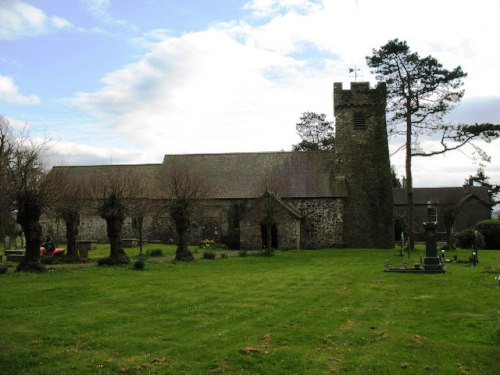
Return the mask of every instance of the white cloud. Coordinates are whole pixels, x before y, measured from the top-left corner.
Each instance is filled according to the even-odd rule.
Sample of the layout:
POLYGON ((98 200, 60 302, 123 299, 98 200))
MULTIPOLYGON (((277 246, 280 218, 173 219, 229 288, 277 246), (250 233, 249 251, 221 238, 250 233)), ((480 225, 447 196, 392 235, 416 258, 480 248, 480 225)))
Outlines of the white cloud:
POLYGON ((50 16, 41 10, 25 2, 14 0, 2 0, 0 3, 0 40, 13 40, 28 36, 34 36, 48 33, 54 30, 58 30, 72 27, 71 23, 65 19, 57 16, 50 16))
MULTIPOLYGON (((416 7, 413 2, 396 0, 365 1, 253 0, 245 6, 253 15, 270 18, 255 25, 250 22, 235 21, 211 25, 207 30, 175 36, 165 30, 154 30, 137 40, 147 51, 139 60, 106 75, 102 80, 102 87, 99 91, 78 93, 73 101, 77 106, 98 117, 150 154, 275 150, 286 149, 298 141, 294 127, 302 111, 323 112, 332 117, 332 85, 334 81, 348 82, 348 69, 355 66, 362 67, 362 80, 373 80, 365 66, 365 56, 392 38, 406 39, 411 47, 422 55, 432 54, 449 69, 460 63, 469 74, 465 82, 466 98, 498 96, 498 85, 491 84, 500 63, 500 50, 491 47, 492 37, 497 34, 495 17, 500 9, 499 1, 485 0, 480 7, 467 1, 445 1, 421 0, 416 7)), ((418 186, 457 185, 478 166, 458 152, 442 158, 415 160, 415 181, 418 186)), ((495 158, 491 166, 493 177, 500 173, 497 167, 500 155, 494 146, 489 151, 495 158)), ((395 158, 395 163, 402 173, 404 164, 395 158)))
MULTIPOLYGON (((45 157, 47 166, 50 167, 54 165, 72 165, 91 164, 95 165, 112 164, 121 164, 129 162, 132 160, 134 164, 148 163, 150 157, 146 152, 115 147, 99 147, 72 142, 62 141, 52 143, 48 153, 45 157)), ((161 157, 156 162, 161 163, 161 157)))
POLYGON ((110 0, 82 0, 90 14, 96 19, 108 26, 128 27, 136 29, 136 27, 127 21, 113 17, 109 10, 111 5, 110 0))
POLYGON ((255 46, 286 54, 301 52, 306 46, 337 55, 341 64, 347 69, 347 65, 365 66, 365 56, 371 54, 372 48, 377 48, 389 40, 395 38, 407 40, 410 46, 422 55, 432 54, 446 67, 452 68, 459 63, 470 76, 466 81, 467 95, 471 96, 486 95, 495 95, 499 92, 497 86, 486 84, 496 73, 496 68, 500 63, 500 50, 491 47, 496 33, 497 16, 500 12, 500 3, 496 0, 484 0, 479 7, 475 2, 450 0, 437 1, 431 0, 420 0, 417 6, 414 2, 398 0, 359 1, 340 1, 326 0, 319 3, 311 1, 292 1, 298 5, 294 7, 284 1, 274 0, 256 0, 246 5, 250 9, 257 9, 263 11, 279 7, 286 10, 259 26, 246 28, 247 37, 255 46))
MULTIPOLYGON (((440 156, 426 157, 416 157, 412 159, 414 182, 414 187, 430 187, 461 186, 469 175, 474 175, 479 167, 484 166, 486 173, 491 179, 493 183, 500 181, 500 163, 498 163, 498 144, 479 142, 479 144, 484 151, 491 156, 497 156, 495 163, 495 159, 490 163, 484 163, 479 160, 478 155, 474 153, 472 147, 467 147, 460 151, 453 151, 440 156)), ((405 174, 405 168, 404 151, 391 158, 391 162, 395 165, 399 178, 405 174)), ((392 152, 397 148, 395 143, 390 146, 392 152)))
POLYGON ((251 11, 252 15, 257 18, 265 18, 273 16, 281 12, 285 12, 291 10, 302 12, 308 12, 317 7, 318 1, 302 0, 252 0, 245 4, 243 8, 244 9, 251 11))
POLYGON ((30 105, 37 104, 41 102, 39 98, 35 95, 31 95, 27 96, 20 93, 14 81, 11 77, 5 76, 0 75, 0 99, 10 103, 30 105))
POLYGON ((172 37, 158 44, 138 62, 127 66, 104 77, 102 90, 91 93, 78 93, 75 103, 89 112, 106 119, 121 132, 133 138, 136 142, 169 152, 181 152, 194 149, 200 152, 239 150, 269 150, 283 147, 283 138, 287 139, 285 144, 289 146, 297 141, 294 128, 301 111, 308 109, 320 111, 320 103, 325 104, 325 109, 329 109, 330 86, 317 82, 322 77, 306 76, 301 72, 302 63, 294 59, 239 43, 216 27, 203 32, 186 34, 180 37, 172 37), (310 96, 307 104, 300 101, 303 96, 310 96))
POLYGON ((11 129, 15 129, 17 131, 24 131, 29 129, 29 126, 27 122, 19 120, 13 118, 8 116, 4 116, 9 122, 11 129))

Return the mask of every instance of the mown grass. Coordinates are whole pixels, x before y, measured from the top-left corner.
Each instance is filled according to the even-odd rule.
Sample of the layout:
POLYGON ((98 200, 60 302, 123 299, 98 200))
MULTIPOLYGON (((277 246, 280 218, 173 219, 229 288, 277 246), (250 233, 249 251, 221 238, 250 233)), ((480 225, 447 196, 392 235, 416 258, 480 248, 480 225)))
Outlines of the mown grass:
MULTIPOLYGON (((500 251, 481 251, 479 266, 450 264, 446 274, 427 275, 383 273, 384 260, 389 258, 394 265, 402 262, 397 250, 340 250, 300 251, 281 252, 272 257, 234 257, 190 263, 150 260, 142 272, 128 267, 107 267, 57 268, 45 274, 0 274, 2 293, 0 308, 0 374, 113 374, 117 373, 188 374, 314 374, 335 373, 358 374, 497 374, 500 355, 498 336, 500 305, 500 288, 493 279, 497 274, 485 273, 485 269, 500 269, 500 251)), ((466 258, 470 252, 458 252, 460 258, 466 258)), ((133 255, 138 249, 127 250, 133 255)))
MULTIPOLYGON (((161 250, 164 256, 170 257, 175 255, 177 245, 164 244, 148 243, 143 244, 143 254, 147 256, 149 254, 154 250, 161 250)), ((98 244, 96 249, 89 251, 88 255, 90 260, 95 260, 103 258, 109 256, 109 244, 98 244)), ((138 256, 140 251, 138 246, 131 248, 125 248, 127 255, 132 259, 138 256)), ((190 251, 194 254, 202 254, 204 250, 202 246, 196 246, 192 245, 194 246, 189 246, 190 251)), ((214 249, 219 252, 224 249, 214 249)), ((62 247, 66 248, 63 244, 62 247)))

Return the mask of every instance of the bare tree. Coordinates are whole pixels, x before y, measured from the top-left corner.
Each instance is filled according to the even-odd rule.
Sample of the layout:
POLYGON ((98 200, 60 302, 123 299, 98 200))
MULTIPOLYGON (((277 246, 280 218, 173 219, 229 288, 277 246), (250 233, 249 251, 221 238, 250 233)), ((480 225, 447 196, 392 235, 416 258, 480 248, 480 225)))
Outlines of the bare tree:
POLYGON ((17 267, 16 271, 44 271, 45 269, 40 262, 40 245, 42 241, 42 228, 40 224, 40 218, 42 211, 48 204, 52 194, 51 185, 47 183, 46 172, 42 160, 42 155, 49 147, 49 140, 36 141, 30 138, 24 131, 12 139, 12 154, 7 164, 7 173, 10 191, 14 200, 17 211, 16 221, 21 227, 26 238, 26 249, 24 258, 17 267))
POLYGON ((455 242, 454 225, 460 213, 463 208, 463 204, 462 199, 464 197, 463 193, 459 190, 453 190, 447 192, 447 194, 443 197, 439 203, 439 209, 442 210, 442 215, 443 221, 447 235, 447 244, 449 250, 455 249, 455 242))
POLYGON ((265 247, 263 250, 266 255, 271 255, 273 251, 273 242, 272 240, 273 226, 276 226, 277 216, 281 207, 279 199, 283 186, 283 179, 281 171, 283 168, 286 161, 282 159, 271 161, 266 165, 264 167, 264 174, 262 182, 262 186, 264 193, 261 198, 263 205, 263 216, 261 222, 265 229, 265 237, 266 235, 265 247))
POLYGON ((200 201, 208 195, 208 188, 204 183, 199 173, 189 166, 176 160, 166 162, 159 174, 160 185, 166 189, 166 195, 165 199, 167 207, 174 224, 177 235, 177 241, 176 260, 186 261, 190 261, 194 260, 193 254, 188 249, 189 238, 188 238, 193 213, 196 209, 200 209, 200 201))
POLYGON ((125 166, 111 166, 92 176, 92 180, 89 182, 91 199, 97 212, 106 222, 107 232, 110 244, 109 264, 126 264, 130 261, 121 244, 121 238, 124 220, 133 205, 133 202, 140 196, 142 177, 125 166))
POLYGON ((76 246, 76 242, 79 230, 80 218, 80 214, 85 205, 89 192, 88 185, 80 175, 70 168, 60 167, 54 167, 50 172, 47 179, 53 188, 54 198, 52 207, 57 217, 61 218, 64 222, 66 227, 67 251, 67 256, 75 262, 79 261, 80 259, 76 246))
POLYGON ((4 116, 0 116, 0 234, 2 239, 7 235, 11 234, 13 221, 11 213, 13 209, 13 204, 12 189, 9 189, 10 182, 8 177, 8 168, 9 162, 12 158, 14 149, 13 151, 12 133, 9 121, 4 116))
POLYGON ((131 204, 129 212, 133 219, 133 226, 137 233, 139 241, 139 255, 142 256, 143 254, 144 232, 144 219, 146 215, 150 213, 154 210, 154 206, 151 195, 151 190, 147 189, 142 192, 141 197, 137 197, 131 204))

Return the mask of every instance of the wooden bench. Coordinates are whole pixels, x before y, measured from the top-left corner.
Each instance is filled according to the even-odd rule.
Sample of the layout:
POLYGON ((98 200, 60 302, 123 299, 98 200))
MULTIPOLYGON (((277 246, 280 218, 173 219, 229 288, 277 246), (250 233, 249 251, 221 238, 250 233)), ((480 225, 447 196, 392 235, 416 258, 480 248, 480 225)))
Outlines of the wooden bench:
POLYGON ((4 250, 4 253, 6 257, 7 261, 9 261, 20 262, 24 257, 25 250, 23 249, 18 249, 14 250, 4 250))

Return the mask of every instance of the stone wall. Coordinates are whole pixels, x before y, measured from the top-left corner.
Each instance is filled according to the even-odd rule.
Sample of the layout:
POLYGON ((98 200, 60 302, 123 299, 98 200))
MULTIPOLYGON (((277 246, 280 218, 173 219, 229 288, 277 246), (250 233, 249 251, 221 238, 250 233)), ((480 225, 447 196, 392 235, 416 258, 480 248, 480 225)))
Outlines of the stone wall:
POLYGON ((386 103, 386 85, 380 84, 374 89, 370 89, 368 82, 352 82, 350 90, 342 90, 342 83, 334 83, 334 103, 336 123, 336 175, 345 175, 347 195, 345 203, 344 220, 344 241, 349 247, 389 248, 393 247, 394 232, 393 221, 393 197, 385 115, 386 103))
MULTIPOLYGON (((95 240, 100 243, 104 243, 108 242, 105 220, 97 215, 87 213, 81 215, 79 228, 78 239, 83 240, 95 240)), ((41 223, 44 235, 50 234, 59 243, 66 243, 66 228, 63 220, 51 216, 43 215, 41 219, 41 223)), ((124 221, 123 225, 122 238, 138 238, 138 232, 133 223, 133 218, 127 217, 124 221)), ((152 235, 154 217, 150 215, 144 218, 143 228, 143 237, 146 239, 155 239, 152 235)))
MULTIPOLYGON (((343 199, 323 199, 285 199, 284 202, 301 214, 301 219, 294 219, 281 214, 277 223, 280 249, 292 249, 301 248, 308 249, 329 247, 343 244, 343 199)), ((230 248, 236 249, 240 248, 240 220, 244 212, 254 200, 225 200, 221 199, 202 202, 199 208, 194 212, 189 235, 190 244, 200 244, 203 239, 211 239, 218 243, 225 244, 230 248)), ((176 236, 174 224, 165 210, 157 210, 152 214, 146 215, 143 224, 143 237, 145 241, 160 241, 164 243, 176 243, 176 236)), ((101 243, 108 242, 105 220, 88 211, 81 215, 78 239, 95 240, 101 243)), ((42 226, 45 234, 50 234, 60 243, 65 242, 65 225, 62 220, 44 215, 42 219, 42 226)), ((249 239, 244 248, 261 249, 262 243, 260 225, 256 219, 251 228, 246 226, 249 239)), ((127 217, 124 222, 122 238, 138 238, 138 233, 132 217, 127 217)))
POLYGON ((298 199, 284 200, 296 209, 302 215, 301 226, 301 243, 300 247, 304 249, 312 249, 339 246, 344 244, 343 233, 344 226, 343 217, 343 211, 344 203, 342 199, 330 199, 298 199))
POLYGON ((240 221, 240 232, 241 248, 246 249, 260 249, 264 247, 264 236, 265 230, 271 230, 272 243, 267 245, 277 249, 287 250, 300 248, 300 215, 289 206, 271 194, 267 193, 253 202, 247 209, 240 221), (268 225, 265 225, 266 221, 268 225))

